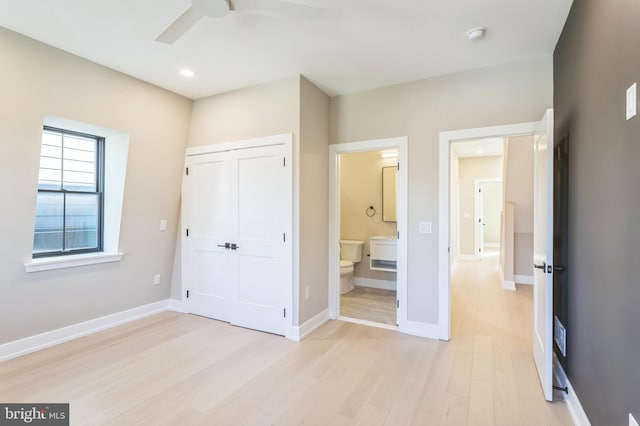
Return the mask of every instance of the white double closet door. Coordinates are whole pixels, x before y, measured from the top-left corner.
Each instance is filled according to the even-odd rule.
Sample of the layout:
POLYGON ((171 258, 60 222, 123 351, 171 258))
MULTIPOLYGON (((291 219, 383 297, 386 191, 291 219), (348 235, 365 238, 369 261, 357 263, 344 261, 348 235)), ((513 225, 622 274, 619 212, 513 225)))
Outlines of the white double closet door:
POLYGON ((292 177, 290 156, 291 145, 277 144, 216 152, 187 155, 187 173, 183 187, 183 287, 186 291, 186 307, 188 312, 228 322, 240 326, 283 335, 289 334, 291 325, 292 283, 292 177))

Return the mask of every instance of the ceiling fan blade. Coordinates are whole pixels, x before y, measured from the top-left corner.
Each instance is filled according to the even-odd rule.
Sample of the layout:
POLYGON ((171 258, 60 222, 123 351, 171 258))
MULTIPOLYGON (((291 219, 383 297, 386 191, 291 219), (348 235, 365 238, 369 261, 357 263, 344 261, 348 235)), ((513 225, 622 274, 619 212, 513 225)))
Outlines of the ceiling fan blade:
POLYGON ((158 36, 155 40, 156 41, 167 44, 172 44, 182 36, 198 22, 203 16, 203 15, 190 6, 158 36))

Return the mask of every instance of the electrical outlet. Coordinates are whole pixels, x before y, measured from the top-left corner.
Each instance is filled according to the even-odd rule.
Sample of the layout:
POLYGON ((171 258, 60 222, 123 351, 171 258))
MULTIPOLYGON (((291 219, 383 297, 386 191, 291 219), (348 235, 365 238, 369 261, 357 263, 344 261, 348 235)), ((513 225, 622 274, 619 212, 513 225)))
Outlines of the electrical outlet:
POLYGON ((155 274, 153 278, 153 285, 159 285, 161 281, 161 275, 159 274, 155 274))
POLYGON ((305 300, 308 300, 309 298, 310 288, 307 286, 304 291, 304 296, 305 300))
POLYGON ((167 229, 167 220, 161 220, 160 223, 160 231, 166 231, 167 229))
POLYGON ((554 339, 563 356, 567 357, 566 356, 566 330, 563 324, 559 320, 557 316, 554 316, 554 339))
POLYGON ((631 413, 629 413, 629 426, 640 426, 631 413))

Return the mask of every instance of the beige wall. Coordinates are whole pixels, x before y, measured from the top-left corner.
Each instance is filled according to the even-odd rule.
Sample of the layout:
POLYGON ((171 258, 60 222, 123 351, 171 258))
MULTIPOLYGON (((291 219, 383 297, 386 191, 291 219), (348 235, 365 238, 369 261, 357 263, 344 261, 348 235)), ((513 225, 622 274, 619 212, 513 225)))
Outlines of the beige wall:
POLYGON ((460 158, 459 163, 460 189, 460 254, 470 256, 475 255, 475 181, 478 179, 502 179, 502 156, 490 156, 485 157, 460 158))
POLYGON ((329 214, 328 210, 329 194, 329 115, 330 97, 306 79, 301 76, 300 83, 300 247, 300 271, 299 324, 303 323, 328 307, 328 262, 329 214), (305 300, 303 290, 309 286, 309 299, 305 300))
MULTIPOLYGON (((285 133, 293 133, 294 181, 294 246, 299 249, 299 258, 294 258, 294 282, 299 283, 294 289, 294 298, 299 301, 298 309, 294 314, 294 325, 301 324, 328 307, 328 302, 328 153, 329 97, 302 76, 295 76, 290 78, 238 90, 194 101, 189 146, 197 146, 241 140, 285 133), (305 287, 309 287, 309 299, 304 298, 305 287)), ((174 275, 172 295, 176 296, 181 285, 179 275, 174 275)))
POLYGON ((452 150, 450 150, 450 217, 449 221, 450 225, 450 242, 451 246, 450 265, 451 266, 458 260, 460 253, 460 190, 459 159, 458 155, 452 150))
POLYGON ((165 299, 169 296, 180 196, 180 186, 184 151, 187 139, 192 102, 182 97, 6 30, 0 28, 0 142, 0 194, 5 207, 0 214, 0 295, 0 344, 165 299), (125 255, 121 262, 32 273, 25 273, 24 263, 31 259, 42 124, 47 114, 130 133, 130 141, 119 247, 125 255), (168 232, 159 232, 160 219, 168 219, 168 232), (161 273, 162 283, 158 286, 152 286, 153 274, 161 273))
POLYGON ((391 281, 396 281, 396 273, 370 270, 369 253, 369 238, 373 236, 387 236, 396 234, 397 222, 383 222, 382 217, 382 166, 396 166, 397 160, 393 158, 382 158, 380 151, 354 153, 342 154, 340 160, 340 239, 364 241, 363 256, 362 262, 355 265, 354 276, 359 277, 391 281), (376 212, 373 217, 368 217, 365 212, 369 206, 373 206, 376 212))
POLYGON ((532 275, 533 239, 533 136, 522 136, 507 138, 506 144, 505 179, 505 201, 514 204, 514 275, 532 275))
POLYGON ((550 57, 535 61, 504 65, 429 79, 358 93, 331 98, 331 143, 340 143, 397 136, 408 136, 409 140, 408 283, 408 320, 434 324, 438 322, 438 141, 439 131, 454 130, 535 121, 539 120, 545 109, 552 105, 552 61, 550 57), (418 234, 418 224, 421 220, 434 222, 434 234, 418 234))

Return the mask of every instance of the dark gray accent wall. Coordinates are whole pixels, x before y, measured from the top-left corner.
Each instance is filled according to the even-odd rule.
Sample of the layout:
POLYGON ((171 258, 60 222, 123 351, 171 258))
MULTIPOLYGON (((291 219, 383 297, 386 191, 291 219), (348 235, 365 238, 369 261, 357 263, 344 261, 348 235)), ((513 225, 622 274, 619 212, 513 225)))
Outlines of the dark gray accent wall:
POLYGON ((555 137, 557 141, 568 134, 571 142, 569 166, 569 223, 567 360, 566 365, 568 376, 592 425, 627 425, 629 411, 640 421, 640 115, 629 121, 625 120, 625 90, 634 82, 640 82, 640 2, 636 0, 575 0, 569 17, 554 54, 554 81, 555 137))

